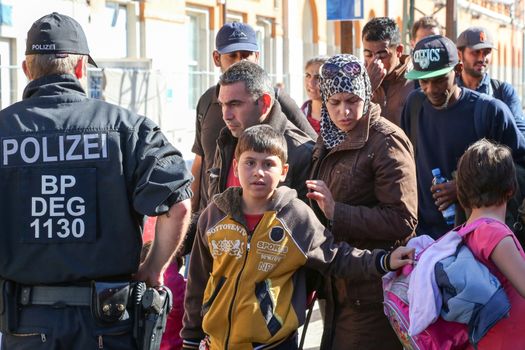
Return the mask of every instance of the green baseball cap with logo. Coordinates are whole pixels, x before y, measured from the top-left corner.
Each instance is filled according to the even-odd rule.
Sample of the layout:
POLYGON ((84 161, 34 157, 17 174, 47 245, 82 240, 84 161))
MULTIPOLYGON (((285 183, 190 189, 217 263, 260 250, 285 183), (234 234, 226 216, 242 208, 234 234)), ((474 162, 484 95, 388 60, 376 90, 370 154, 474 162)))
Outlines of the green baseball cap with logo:
POLYGON ((448 73, 458 64, 459 60, 456 45, 449 39, 440 35, 434 35, 421 39, 416 45, 411 56, 413 65, 413 69, 406 74, 406 78, 414 80, 419 79, 426 79, 440 76, 448 73))

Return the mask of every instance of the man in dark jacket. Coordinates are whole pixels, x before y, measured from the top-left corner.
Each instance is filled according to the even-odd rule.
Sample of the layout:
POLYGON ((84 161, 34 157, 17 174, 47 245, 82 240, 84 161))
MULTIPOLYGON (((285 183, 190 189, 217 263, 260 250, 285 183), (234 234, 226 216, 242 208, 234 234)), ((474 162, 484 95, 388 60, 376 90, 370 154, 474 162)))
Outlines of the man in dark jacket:
MULTIPOLYGON (((217 100, 218 84, 209 88, 199 99, 196 109, 196 131, 194 144, 191 151, 195 153, 195 157, 192 167, 192 173, 195 179, 192 188, 195 195, 192 200, 192 206, 195 211, 202 209, 208 204, 206 195, 208 175, 207 171, 211 168, 216 148, 216 142, 221 129, 225 126, 222 116, 221 109, 217 100)), ((213 53, 213 59, 216 66, 224 72, 233 64, 241 60, 245 60, 257 63, 259 59, 259 47, 257 43, 256 33, 252 27, 243 23, 236 22, 225 24, 219 31, 216 38, 216 49, 213 53)), ((304 115, 290 96, 283 91, 279 91, 277 97, 277 103, 281 105, 281 109, 289 120, 313 139, 317 139, 317 134, 312 128, 304 115)))
POLYGON ((0 242, 0 287, 1 297, 0 330, 4 335, 1 348, 48 349, 57 347, 72 349, 102 348, 137 349, 138 345, 133 335, 133 318, 136 314, 131 300, 127 300, 133 289, 132 277, 154 286, 162 284, 162 274, 178 245, 189 221, 191 176, 179 151, 174 148, 151 120, 114 105, 87 97, 84 88, 88 61, 93 64, 83 30, 73 18, 56 13, 38 19, 29 30, 23 69, 30 82, 24 91, 23 100, 0 112, 1 161, 0 166, 0 242), (145 215, 158 216, 156 233, 150 253, 139 267, 139 261, 142 244, 140 225, 145 215))
POLYGON ((280 105, 276 103, 270 78, 264 70, 256 64, 246 61, 242 61, 231 66, 221 77, 219 82, 220 86, 218 101, 222 109, 223 120, 227 126, 220 131, 213 165, 209 172, 208 198, 223 191, 227 188, 233 186, 239 186, 238 180, 231 170, 233 157, 237 139, 247 127, 259 124, 268 124, 284 136, 287 142, 289 158, 289 171, 285 181, 281 184, 297 190, 299 198, 305 200, 307 191, 305 182, 309 177, 310 164, 314 143, 307 135, 292 124, 281 111, 280 105))

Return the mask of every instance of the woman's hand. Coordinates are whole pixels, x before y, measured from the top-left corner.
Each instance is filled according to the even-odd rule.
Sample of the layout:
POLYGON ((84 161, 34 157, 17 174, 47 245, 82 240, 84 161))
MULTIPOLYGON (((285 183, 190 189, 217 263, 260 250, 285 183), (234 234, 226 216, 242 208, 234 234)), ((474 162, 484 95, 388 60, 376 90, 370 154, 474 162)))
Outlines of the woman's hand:
POLYGON ((409 248, 404 246, 400 246, 390 253, 388 265, 389 265, 390 270, 396 270, 408 264, 413 264, 414 260, 415 248, 409 248))
POLYGON ((333 220, 335 206, 335 202, 333 198, 330 190, 325 183, 321 180, 307 180, 306 185, 309 191, 307 194, 307 197, 316 201, 320 208, 323 212, 325 216, 328 220, 333 220))

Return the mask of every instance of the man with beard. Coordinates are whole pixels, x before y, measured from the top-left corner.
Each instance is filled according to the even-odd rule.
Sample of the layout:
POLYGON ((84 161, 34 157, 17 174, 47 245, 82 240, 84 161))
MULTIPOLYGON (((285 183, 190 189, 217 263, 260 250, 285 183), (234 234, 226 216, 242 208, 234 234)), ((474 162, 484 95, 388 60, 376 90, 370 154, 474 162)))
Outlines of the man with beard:
POLYGON ((523 118, 522 105, 517 93, 511 84, 491 78, 487 72, 492 58, 492 50, 495 48, 492 36, 488 31, 481 27, 470 27, 461 33, 457 40, 458 55, 463 64, 463 70, 458 78, 458 85, 463 86, 481 93, 487 94, 504 102, 510 108, 520 132, 525 133, 525 122, 523 118))
POLYGON ((457 85, 456 76, 460 76, 463 66, 459 60, 456 45, 449 39, 438 34, 423 39, 417 43, 412 54, 414 69, 407 74, 407 79, 418 79, 422 90, 415 90, 409 95, 402 114, 401 127, 410 138, 416 150, 416 162, 418 197, 418 226, 415 232, 437 238, 452 229, 452 225, 447 225, 440 211, 444 210, 453 203, 457 202, 456 186, 453 177, 457 165, 457 161, 469 145, 482 138, 491 139, 510 148, 516 161, 522 165, 525 152, 525 139, 517 128, 511 112, 505 104, 499 100, 457 85), (441 174, 451 181, 432 185, 432 170, 436 168, 440 168, 441 174))

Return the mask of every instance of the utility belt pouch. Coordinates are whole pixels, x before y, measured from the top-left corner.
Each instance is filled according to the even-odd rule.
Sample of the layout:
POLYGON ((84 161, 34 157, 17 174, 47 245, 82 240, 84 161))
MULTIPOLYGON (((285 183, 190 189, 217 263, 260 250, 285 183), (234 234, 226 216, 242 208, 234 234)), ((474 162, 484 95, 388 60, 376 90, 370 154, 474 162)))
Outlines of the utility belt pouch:
POLYGON ((93 299, 91 305, 92 313, 94 318, 99 324, 104 325, 111 324, 123 319, 126 313, 126 308, 128 304, 128 300, 130 295, 130 282, 92 282, 93 299))
POLYGON ((156 288, 147 288, 143 286, 141 293, 140 303, 137 304, 137 311, 135 314, 136 319, 135 336, 140 350, 156 350, 160 348, 161 339, 165 329, 168 315, 172 307, 172 295, 170 289, 163 286, 156 288))
POLYGON ((0 290, 1 294, 0 301, 0 332, 7 334, 11 334, 16 330, 17 326, 18 311, 17 306, 17 287, 16 283, 11 281, 0 279, 0 290))

